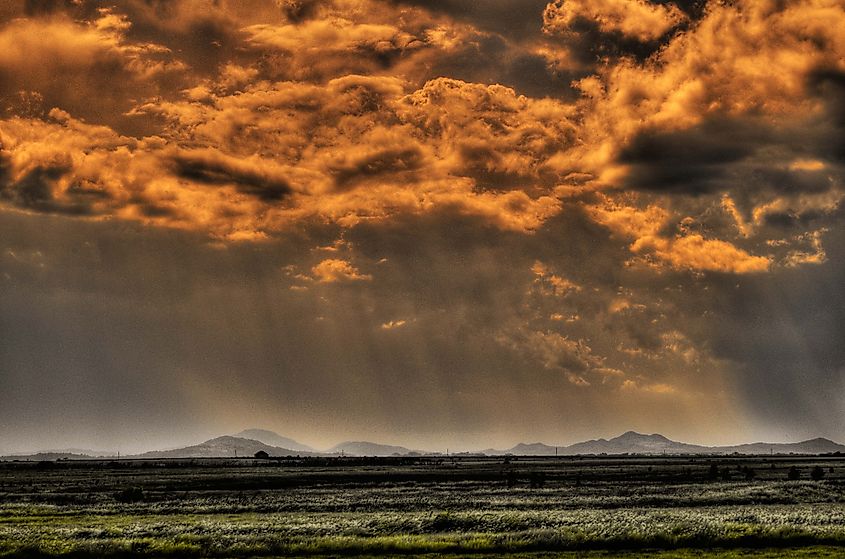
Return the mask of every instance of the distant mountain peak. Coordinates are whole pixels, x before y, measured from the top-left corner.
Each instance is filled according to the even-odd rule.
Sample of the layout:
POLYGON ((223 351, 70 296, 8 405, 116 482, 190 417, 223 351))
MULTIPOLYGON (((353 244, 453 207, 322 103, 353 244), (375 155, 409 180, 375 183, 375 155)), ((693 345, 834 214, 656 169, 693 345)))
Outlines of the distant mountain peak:
POLYGON ((290 438, 282 436, 273 431, 265 429, 251 428, 242 431, 232 436, 248 439, 258 441, 267 445, 298 451, 307 452, 316 452, 313 448, 290 438))
POLYGON ((610 441, 628 441, 645 440, 649 441, 672 442, 671 440, 659 433, 649 434, 644 434, 633 431, 628 431, 610 441))
POLYGON ((270 456, 316 455, 316 453, 303 451, 270 445, 258 440, 229 435, 223 435, 198 444, 182 448, 163 451, 151 451, 135 456, 143 458, 195 458, 218 457, 250 457, 259 451, 264 451, 270 456))

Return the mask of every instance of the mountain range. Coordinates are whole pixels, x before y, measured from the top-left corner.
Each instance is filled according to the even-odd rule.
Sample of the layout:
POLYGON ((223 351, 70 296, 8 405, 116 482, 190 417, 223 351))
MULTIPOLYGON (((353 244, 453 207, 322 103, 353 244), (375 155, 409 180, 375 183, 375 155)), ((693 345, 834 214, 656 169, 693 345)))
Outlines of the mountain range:
MULTIPOLYGON (((520 443, 506 450, 487 449, 474 454, 492 456, 515 455, 529 456, 578 455, 658 455, 791 454, 818 454, 845 452, 845 446, 824 438, 817 438, 795 443, 767 443, 761 442, 729 446, 705 446, 673 441, 660 434, 643 434, 629 431, 615 438, 590 440, 566 446, 552 446, 541 443, 520 443)), ((152 451, 124 458, 200 458, 223 457, 251 457, 261 450, 271 456, 404 456, 437 455, 442 453, 414 450, 401 446, 387 445, 364 441, 349 441, 338 444, 323 452, 271 431, 260 429, 249 429, 233 435, 220 436, 198 444, 176 449, 152 451)), ((7 456, 1 459, 36 460, 78 459, 113 456, 110 452, 97 455, 68 452, 50 452, 25 455, 7 456)))
POLYGON ((612 439, 595 439, 577 443, 567 446, 554 447, 542 443, 520 444, 506 450, 487 449, 481 452, 488 455, 502 455, 506 454, 539 456, 544 455, 612 455, 635 454, 648 455, 715 454, 820 454, 838 452, 845 452, 845 446, 823 438, 817 438, 795 443, 767 443, 761 442, 728 446, 706 446, 685 443, 671 440, 660 434, 643 434, 629 431, 612 439))

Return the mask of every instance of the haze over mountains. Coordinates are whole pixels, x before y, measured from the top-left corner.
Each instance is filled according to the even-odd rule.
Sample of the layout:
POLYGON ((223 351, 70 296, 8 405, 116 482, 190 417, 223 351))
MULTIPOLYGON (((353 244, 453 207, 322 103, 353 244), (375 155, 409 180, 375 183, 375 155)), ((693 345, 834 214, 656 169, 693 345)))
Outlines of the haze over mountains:
POLYGON ((845 451, 845 446, 823 438, 818 438, 795 443, 766 443, 762 442, 729 446, 707 446, 690 444, 671 440, 660 434, 647 435, 629 431, 612 439, 598 439, 586 441, 567 446, 555 447, 540 443, 526 444, 522 443, 503 451, 488 449, 482 452, 489 455, 509 454, 522 455, 571 455, 604 454, 612 455, 625 454, 642 454, 646 455, 669 454, 730 454, 734 453, 745 454, 819 454, 845 451))
MULTIPOLYGON (((845 452, 845 446, 824 438, 817 438, 794 443, 769 443, 761 442, 729 446, 705 446, 673 441, 660 434, 643 434, 630 431, 610 439, 596 439, 565 446, 553 446, 542 443, 520 443, 508 449, 502 450, 491 448, 472 453, 492 456, 515 455, 535 456, 572 455, 619 455, 628 454, 642 455, 773 454, 818 454, 845 452)), ((410 449, 402 446, 387 445, 364 441, 349 441, 338 444, 323 452, 271 431, 259 429, 249 429, 236 434, 217 437, 198 444, 176 449, 152 451, 124 458, 183 458, 250 457, 261 451, 275 457, 292 456, 397 456, 440 455, 444 453, 410 449)), ((62 459, 81 459, 95 457, 114 457, 113 453, 94 454, 50 451, 27 455, 6 456, 5 459, 55 460, 62 459)))

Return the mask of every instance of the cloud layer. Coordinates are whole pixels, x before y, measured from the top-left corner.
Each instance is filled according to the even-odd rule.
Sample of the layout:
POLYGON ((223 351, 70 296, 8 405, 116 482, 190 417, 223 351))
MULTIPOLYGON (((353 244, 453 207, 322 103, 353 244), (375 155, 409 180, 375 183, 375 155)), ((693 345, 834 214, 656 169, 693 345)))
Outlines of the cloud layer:
MULTIPOLYGON (((798 382, 841 384, 845 366, 833 343, 842 328, 835 311, 825 313, 810 342, 775 361, 766 352, 782 351, 784 332, 812 324, 800 301, 817 308, 807 282, 840 277, 845 115, 845 6, 840 0, 667 2, 636 0, 465 3, 378 0, 176 1, 53 1, 11 3, 0 10, 0 212, 8 230, 26 223, 49 223, 43 235, 25 231, 6 237, 0 271, 25 301, 46 294, 85 293, 84 282, 58 279, 71 263, 46 250, 55 235, 125 238, 126 231, 192 247, 197 256, 172 262, 206 295, 224 271, 208 271, 216 253, 234 269, 250 254, 242 280, 244 301, 274 290, 273 308, 291 307, 259 328, 267 337, 280 325, 294 337, 289 361, 320 377, 320 388, 347 383, 362 396, 353 412, 364 418, 392 398, 407 399, 398 387, 415 382, 428 401, 453 410, 438 428, 445 432, 481 430, 496 398, 526 403, 543 387, 574 406, 564 419, 589 435, 589 423, 617 426, 602 410, 610 404, 628 423, 678 425, 693 433, 710 412, 754 422, 766 407, 757 390, 772 362, 793 363, 802 373, 776 368, 784 389, 767 393, 767 401, 782 402, 798 382), (764 297, 777 286, 795 295, 795 306, 774 311, 764 297), (296 337, 304 332, 330 342, 332 352, 296 337), (355 371, 353 381, 331 377, 344 362, 355 371), (649 411, 656 402, 666 410, 662 420, 649 411), (358 336, 346 336, 351 323, 363 325, 358 336), (825 358, 809 366, 814 347, 825 358), (753 318, 774 313, 766 325, 753 318)), ((263 347, 264 362, 247 364, 277 393, 293 373, 278 370, 279 354, 263 347)), ((124 276, 104 268, 87 280, 94 292, 112 293, 112 281, 127 282, 138 264, 125 263, 124 276)), ((784 410, 783 430, 838 432, 822 417, 806 423, 784 410)), ((156 291, 146 323, 176 328, 164 312, 166 293, 156 291)), ((203 380, 215 374, 193 360, 175 374, 203 380)), ((826 398, 803 384, 804 412, 826 398)), ((213 320, 186 303, 183 322, 213 320)), ((30 374, 49 380, 53 366, 45 361, 30 374)), ((206 296, 170 285, 181 301, 206 296)), ((205 330, 184 344, 208 344, 214 336, 205 330)), ((241 335, 255 335, 246 318, 232 327, 241 335)), ((52 335, 30 315, 35 338, 52 335)), ((20 367, 21 355, 10 349, 3 360, 20 367)), ((102 257, 121 270, 112 252, 102 257)), ((23 310, 5 299, 8 312, 23 310)))

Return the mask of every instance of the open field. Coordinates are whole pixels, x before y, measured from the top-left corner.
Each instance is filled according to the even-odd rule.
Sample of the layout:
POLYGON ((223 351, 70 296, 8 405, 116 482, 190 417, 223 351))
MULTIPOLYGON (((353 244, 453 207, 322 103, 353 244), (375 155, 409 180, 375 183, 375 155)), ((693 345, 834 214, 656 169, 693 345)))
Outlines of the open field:
POLYGON ((757 557, 835 557, 845 555, 845 461, 840 457, 763 457, 548 458, 370 459, 235 460, 103 461, 43 463, 0 463, 0 557, 64 556, 237 557, 308 555, 513 554, 542 558, 553 552, 556 557, 656 556, 661 557, 741 557, 754 548, 757 557), (816 465, 824 475, 819 481, 809 479, 816 465), (790 468, 798 468, 799 480, 788 480, 790 468))

